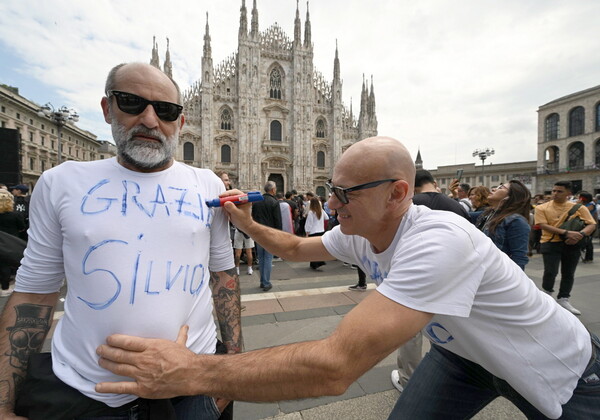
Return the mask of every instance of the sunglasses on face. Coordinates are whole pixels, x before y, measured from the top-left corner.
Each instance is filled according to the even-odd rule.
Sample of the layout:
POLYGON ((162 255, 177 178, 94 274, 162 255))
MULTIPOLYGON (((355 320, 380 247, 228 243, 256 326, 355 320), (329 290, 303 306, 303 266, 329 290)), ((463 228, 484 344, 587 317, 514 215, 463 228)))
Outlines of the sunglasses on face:
POLYGON ((118 108, 123 112, 133 115, 140 115, 146 108, 151 104, 157 116, 162 120, 171 122, 177 120, 182 111, 183 107, 180 105, 173 103, 161 101, 150 101, 142 97, 126 92, 111 90, 106 93, 108 98, 114 96, 116 100, 118 108))
POLYGON ((351 187, 345 188, 334 186, 330 180, 325 183, 329 193, 334 194, 339 201, 343 204, 348 204, 349 200, 346 194, 349 192, 372 188, 384 183, 389 182, 394 182, 399 181, 396 179, 385 179, 362 184, 351 187))

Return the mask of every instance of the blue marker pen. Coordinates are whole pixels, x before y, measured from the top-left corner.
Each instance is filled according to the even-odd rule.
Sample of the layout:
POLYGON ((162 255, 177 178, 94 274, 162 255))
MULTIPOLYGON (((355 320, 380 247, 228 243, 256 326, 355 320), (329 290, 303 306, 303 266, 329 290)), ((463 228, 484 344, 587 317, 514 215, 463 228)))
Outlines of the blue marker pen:
POLYGON ((229 196, 206 201, 207 207, 218 207, 222 206, 226 202, 232 202, 237 205, 246 203, 250 202, 261 201, 264 199, 259 191, 252 191, 242 195, 229 196))

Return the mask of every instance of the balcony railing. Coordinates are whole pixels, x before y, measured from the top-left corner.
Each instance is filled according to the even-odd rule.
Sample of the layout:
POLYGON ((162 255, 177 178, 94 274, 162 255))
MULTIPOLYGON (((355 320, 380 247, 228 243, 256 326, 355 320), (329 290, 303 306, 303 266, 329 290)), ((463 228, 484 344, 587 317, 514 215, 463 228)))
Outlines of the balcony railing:
POLYGON ((545 167, 537 168, 537 174, 542 175, 547 174, 545 175, 553 174, 566 173, 581 172, 593 170, 600 170, 600 165, 593 164, 591 165, 582 165, 574 167, 570 167, 560 168, 555 164, 547 164, 545 167))

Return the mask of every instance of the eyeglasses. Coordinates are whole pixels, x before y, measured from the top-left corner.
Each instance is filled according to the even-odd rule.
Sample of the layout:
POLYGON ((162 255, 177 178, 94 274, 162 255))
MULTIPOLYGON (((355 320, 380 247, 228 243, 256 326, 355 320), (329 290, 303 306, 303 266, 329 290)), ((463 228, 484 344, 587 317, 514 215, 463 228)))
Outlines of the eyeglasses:
POLYGON ((108 97, 115 96, 118 108, 123 112, 133 115, 139 115, 151 104, 157 116, 162 120, 171 122, 177 120, 182 111, 183 106, 173 103, 161 101, 150 101, 142 97, 126 92, 111 90, 106 93, 108 97))
POLYGON ((349 202, 347 195, 348 192, 356 191, 375 187, 381 184, 388 182, 395 182, 399 179, 384 179, 354 186, 352 187, 344 188, 333 185, 330 180, 325 183, 329 193, 333 193, 339 201, 343 204, 348 204, 349 202))
POLYGON ((508 187, 507 187, 503 184, 500 185, 496 187, 498 188, 496 188, 497 190, 504 189, 508 189, 508 187))

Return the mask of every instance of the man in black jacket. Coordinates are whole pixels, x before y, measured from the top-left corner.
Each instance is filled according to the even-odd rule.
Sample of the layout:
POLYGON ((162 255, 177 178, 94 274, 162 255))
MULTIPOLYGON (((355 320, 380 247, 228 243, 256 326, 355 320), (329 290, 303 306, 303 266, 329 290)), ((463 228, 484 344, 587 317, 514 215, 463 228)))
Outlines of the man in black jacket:
MULTIPOLYGON (((255 221, 261 224, 277 229, 281 230, 282 226, 281 219, 281 215, 278 201, 275 197, 276 191, 276 184, 272 181, 268 181, 264 187, 265 194, 263 194, 264 200, 253 203, 252 210, 252 216, 255 221)), ((260 287, 265 291, 271 290, 272 286, 270 280, 273 256, 256 242, 257 256, 259 261, 260 279, 260 287)))

